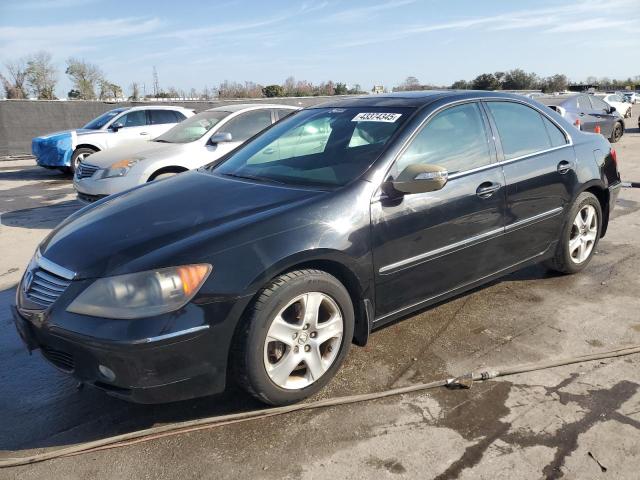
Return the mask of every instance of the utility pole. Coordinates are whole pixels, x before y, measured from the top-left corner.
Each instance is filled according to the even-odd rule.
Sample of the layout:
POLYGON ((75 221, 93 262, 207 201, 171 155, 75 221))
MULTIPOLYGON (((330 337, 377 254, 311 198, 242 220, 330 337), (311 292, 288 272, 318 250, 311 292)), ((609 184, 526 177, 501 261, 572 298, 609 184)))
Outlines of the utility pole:
POLYGON ((153 66, 153 83, 154 97, 157 98, 159 93, 159 85, 158 74, 157 70, 155 66, 153 66))

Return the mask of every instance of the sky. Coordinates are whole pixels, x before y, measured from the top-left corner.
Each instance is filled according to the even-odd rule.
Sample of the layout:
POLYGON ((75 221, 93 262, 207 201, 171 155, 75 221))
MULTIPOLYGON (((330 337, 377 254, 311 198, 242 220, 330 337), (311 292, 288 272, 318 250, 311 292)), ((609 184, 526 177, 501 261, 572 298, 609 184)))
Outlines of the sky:
POLYGON ((157 67, 160 87, 183 89, 212 87, 225 80, 266 84, 281 83, 289 76, 318 83, 329 80, 361 85, 368 90, 374 85, 395 86, 411 75, 426 84, 447 85, 458 79, 471 79, 481 73, 521 68, 545 76, 563 72, 576 82, 590 77, 629 78, 640 74, 640 0, 483 0, 359 0, 343 1, 225 0, 215 1, 113 0, 0 0, 0 63, 41 50, 49 51, 60 70, 57 94, 64 97, 72 85, 64 73, 66 59, 72 55, 99 65, 108 79, 128 89, 135 80, 151 94, 153 66, 157 67))

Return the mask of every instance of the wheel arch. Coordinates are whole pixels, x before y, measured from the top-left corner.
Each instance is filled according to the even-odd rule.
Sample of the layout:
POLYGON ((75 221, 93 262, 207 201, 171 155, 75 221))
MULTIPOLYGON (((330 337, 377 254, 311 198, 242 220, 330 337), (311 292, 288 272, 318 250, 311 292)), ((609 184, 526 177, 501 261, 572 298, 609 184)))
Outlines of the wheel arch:
POLYGON ((171 165, 160 168, 156 170, 148 177, 147 182, 154 180, 157 176, 166 173, 181 173, 189 170, 184 167, 176 165, 171 165))
POLYGON ((609 221, 610 203, 610 193, 607 188, 598 183, 589 183, 577 193, 579 194, 584 192, 588 192, 594 195, 598 200, 600 204, 603 216, 601 233, 600 238, 604 237, 606 233, 609 221))
POLYGON ((296 255, 280 262, 264 272, 252 282, 251 291, 255 292, 245 308, 241 316, 249 309, 262 290, 270 281, 279 276, 290 271, 305 269, 314 269, 323 271, 335 277, 342 283, 349 294, 353 305, 355 321, 353 343, 359 346, 365 346, 372 328, 374 314, 372 294, 373 290, 368 282, 357 274, 355 266, 339 252, 325 251, 327 252, 316 252, 315 256, 311 258, 300 257, 296 255))
POLYGON ((100 148, 93 144, 85 143, 81 143, 83 144, 79 144, 74 148, 74 152, 79 149, 82 148, 86 148, 94 150, 94 152, 97 152, 101 150, 100 148))

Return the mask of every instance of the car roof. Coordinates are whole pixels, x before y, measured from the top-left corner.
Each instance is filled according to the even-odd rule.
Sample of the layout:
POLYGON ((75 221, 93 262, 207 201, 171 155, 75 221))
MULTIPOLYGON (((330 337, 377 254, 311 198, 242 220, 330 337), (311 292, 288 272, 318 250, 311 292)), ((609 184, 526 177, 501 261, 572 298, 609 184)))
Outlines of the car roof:
POLYGON ((222 111, 234 113, 240 111, 247 109, 276 108, 296 110, 300 109, 300 107, 290 105, 280 104, 254 103, 248 103, 244 104, 232 104, 210 108, 205 111, 222 111))
POLYGON ((366 95, 333 100, 309 108, 355 107, 422 107, 439 100, 449 98, 453 100, 458 100, 484 98, 505 98, 521 100, 526 97, 517 94, 492 91, 470 90, 427 90, 423 91, 414 91, 398 92, 387 94, 366 95))
POLYGON ((181 106, 169 105, 134 105, 136 106, 125 107, 129 110, 152 109, 162 109, 167 110, 165 109, 174 110, 187 110, 192 111, 192 110, 186 107, 181 106))

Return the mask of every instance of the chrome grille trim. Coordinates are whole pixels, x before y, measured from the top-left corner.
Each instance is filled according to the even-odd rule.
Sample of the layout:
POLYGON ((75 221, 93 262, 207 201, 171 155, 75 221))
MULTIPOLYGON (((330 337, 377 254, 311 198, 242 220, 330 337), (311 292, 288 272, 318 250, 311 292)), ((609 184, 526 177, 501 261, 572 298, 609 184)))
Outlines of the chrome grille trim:
POLYGON ((51 306, 64 292, 68 287, 75 276, 75 273, 50 261, 42 256, 38 250, 35 255, 34 259, 20 284, 20 288, 25 298, 33 303, 42 307, 45 309, 51 306), (24 284, 26 276, 29 275, 30 279, 24 284))
POLYGON ((76 173, 76 178, 81 179, 91 177, 99 168, 99 167, 81 162, 78 167, 76 173))

